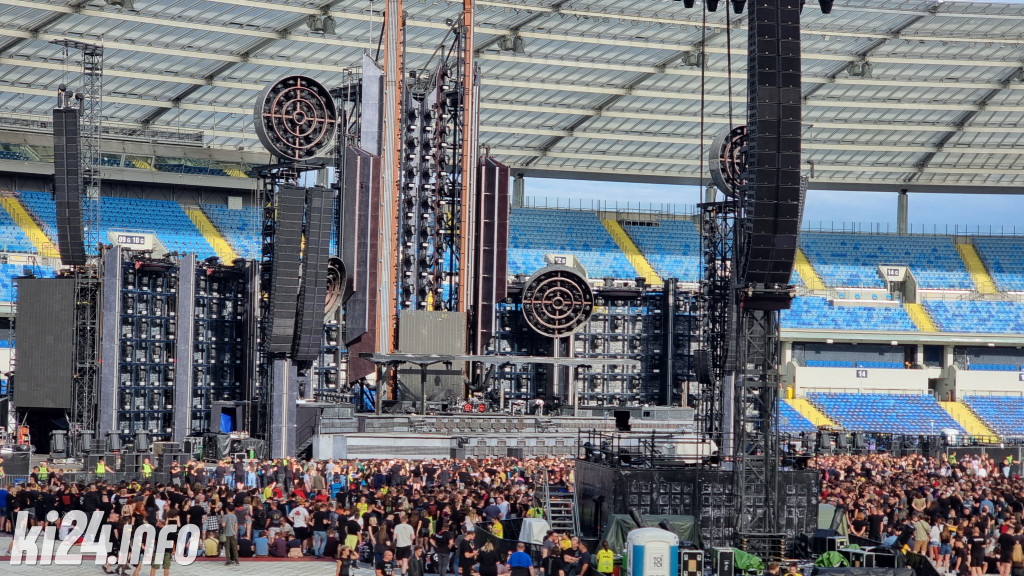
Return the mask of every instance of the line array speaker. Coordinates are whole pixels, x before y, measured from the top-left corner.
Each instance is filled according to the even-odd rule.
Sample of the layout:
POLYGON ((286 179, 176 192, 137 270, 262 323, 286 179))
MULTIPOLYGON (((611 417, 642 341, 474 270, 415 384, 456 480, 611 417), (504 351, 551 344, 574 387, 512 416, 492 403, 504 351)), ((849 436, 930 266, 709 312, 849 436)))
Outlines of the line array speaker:
POLYGON ((270 354, 277 355, 286 355, 291 351, 295 331, 300 277, 301 235, 306 192, 305 188, 289 185, 280 185, 277 191, 277 215, 271 276, 269 341, 267 347, 270 354))
POLYGON ((83 190, 83 180, 81 172, 81 155, 80 114, 79 109, 53 109, 53 118, 55 193, 57 222, 57 239, 62 265, 85 265, 87 260, 84 244, 82 200, 83 190))
POLYGON ((371 353, 376 351, 377 326, 376 321, 378 270, 377 258, 380 209, 380 174, 381 162, 379 157, 357 147, 349 147, 346 151, 346 169, 344 185, 345 225, 350 226, 339 240, 346 242, 352 237, 352 266, 345 265, 352 278, 352 292, 345 305, 345 340, 349 353, 348 376, 350 383, 373 373, 376 366, 368 360, 359 357, 359 353, 371 353))
POLYGON ((509 214, 509 168, 490 158, 484 158, 480 163, 477 182, 478 194, 476 224, 478 231, 474 238, 476 259, 474 278, 465 281, 475 282, 474 290, 475 326, 474 354, 486 354, 485 348, 496 331, 496 304, 507 297, 507 257, 509 214))
POLYGON ((755 0, 751 10, 748 53, 748 118, 749 142, 747 158, 748 166, 748 193, 753 192, 753 206, 747 213, 752 223, 745 279, 749 283, 785 285, 789 283, 797 246, 801 201, 801 78, 799 1, 755 0))
POLYGON ((323 187, 313 187, 308 190, 307 202, 308 210, 306 218, 306 246, 298 311, 299 315, 296 322, 293 358, 296 363, 311 363, 319 356, 323 334, 324 310, 326 300, 328 263, 330 256, 330 244, 333 216, 333 212, 330 208, 333 203, 333 192, 323 187))

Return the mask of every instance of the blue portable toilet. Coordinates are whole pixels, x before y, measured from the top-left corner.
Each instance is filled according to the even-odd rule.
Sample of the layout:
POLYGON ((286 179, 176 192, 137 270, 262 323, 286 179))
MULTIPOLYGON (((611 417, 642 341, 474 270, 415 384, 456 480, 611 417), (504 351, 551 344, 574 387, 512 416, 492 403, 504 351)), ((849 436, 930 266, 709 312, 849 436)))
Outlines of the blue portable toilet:
POLYGON ((677 534, 658 528, 649 527, 634 529, 628 533, 625 545, 623 565, 626 569, 626 576, 679 576, 679 542, 677 534))

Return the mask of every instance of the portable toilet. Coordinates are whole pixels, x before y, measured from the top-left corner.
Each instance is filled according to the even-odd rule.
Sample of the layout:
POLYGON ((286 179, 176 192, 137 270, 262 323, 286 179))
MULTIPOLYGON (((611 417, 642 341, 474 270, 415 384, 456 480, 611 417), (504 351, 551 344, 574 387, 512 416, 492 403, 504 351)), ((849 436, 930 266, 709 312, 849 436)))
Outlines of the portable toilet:
POLYGON ((625 546, 623 563, 626 569, 626 576, 679 576, 679 542, 677 534, 658 528, 647 527, 635 529, 628 533, 625 546))

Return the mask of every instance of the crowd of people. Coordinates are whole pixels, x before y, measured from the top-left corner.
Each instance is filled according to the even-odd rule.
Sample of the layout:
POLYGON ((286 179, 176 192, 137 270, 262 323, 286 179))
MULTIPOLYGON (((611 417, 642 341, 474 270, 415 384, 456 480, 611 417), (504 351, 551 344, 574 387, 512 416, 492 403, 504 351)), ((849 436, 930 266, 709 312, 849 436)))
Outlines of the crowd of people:
MULTIPOLYGON (((148 523, 158 527, 170 524, 193 525, 201 532, 200 555, 223 557, 226 565, 236 565, 245 557, 335 558, 338 576, 348 576, 359 563, 373 565, 378 576, 421 576, 425 573, 458 574, 465 576, 534 576, 534 560, 523 546, 499 556, 492 538, 516 538, 518 534, 505 535, 503 523, 510 519, 542 516, 537 490, 544 481, 553 490, 573 490, 573 460, 561 458, 473 458, 462 460, 355 460, 297 461, 224 460, 211 465, 198 462, 172 463, 167 482, 154 482, 151 471, 135 480, 113 483, 98 468, 88 482, 76 482, 71 474, 42 464, 34 468, 28 480, 17 485, 0 485, 0 531, 13 532, 19 512, 26 511, 31 525, 47 526, 47 514, 54 509, 62 519, 69 510, 101 511, 110 527, 114 555, 126 526, 148 523), (483 527, 488 538, 476 533, 483 527)), ((585 576, 598 559, 572 534, 548 533, 540 569, 550 576, 585 576)), ((169 557, 153 560, 152 570, 169 569, 169 557)), ((107 565, 105 571, 126 574, 132 567, 107 565)), ((65 532, 70 528, 57 521, 58 529, 65 532)))
POLYGON ((822 501, 846 511, 850 535, 902 548, 927 556, 941 573, 975 576, 997 571, 1000 576, 1024 576, 1024 485, 1011 455, 997 460, 985 455, 933 458, 917 455, 898 457, 884 454, 819 456, 811 460, 810 465, 822 473, 822 501))

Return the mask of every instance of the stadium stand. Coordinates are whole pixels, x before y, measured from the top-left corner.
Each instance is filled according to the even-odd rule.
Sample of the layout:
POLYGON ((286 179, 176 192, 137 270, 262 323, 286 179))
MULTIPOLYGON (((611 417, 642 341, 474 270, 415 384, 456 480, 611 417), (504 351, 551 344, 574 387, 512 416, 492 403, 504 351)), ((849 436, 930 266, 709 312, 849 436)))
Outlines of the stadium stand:
POLYGON ((782 328, 802 329, 863 330, 915 331, 915 327, 903 307, 879 306, 837 306, 829 303, 825 297, 805 296, 795 298, 791 309, 782 313, 782 328))
POLYGON ((974 238, 974 246, 1000 291, 1024 291, 1024 260, 1020 257, 1024 252, 1024 239, 1018 238, 980 238, 974 238))
POLYGON ((1024 332, 1024 303, 1008 301, 963 301, 925 300, 923 304, 941 331, 946 332, 1012 334, 1024 332))
POLYGON ((0 264, 0 302, 10 302, 14 301, 15 292, 14 287, 14 277, 24 276, 30 273, 38 278, 51 278, 56 276, 56 271, 53 267, 39 265, 33 266, 27 266, 19 264, 0 264))
POLYGON ((34 245, 18 224, 14 220, 6 210, 0 209, 0 250, 7 252, 18 252, 33 253, 37 250, 34 245))
POLYGON ((963 401, 986 425, 999 435, 1003 437, 1015 436, 1020 437, 1024 432, 1024 397, 1014 396, 965 396, 963 401))
POLYGON ((814 432, 818 429, 811 421, 806 418, 795 409, 785 400, 780 400, 778 404, 779 406, 778 420, 779 426, 779 432, 785 434, 792 434, 804 432, 814 432))
POLYGON ((509 274, 532 274, 546 265, 544 258, 545 253, 567 253, 575 255, 587 270, 589 276, 593 278, 611 277, 619 279, 632 279, 636 277, 636 272, 604 227, 595 212, 529 208, 516 208, 511 211, 509 240, 508 269, 509 274))
POLYGON ((260 216, 257 208, 248 206, 237 210, 221 205, 204 204, 200 207, 220 233, 224 236, 239 255, 244 258, 257 260, 260 256, 260 247, 261 237, 259 227, 260 216))
MULTIPOLYGON (((215 255, 215 251, 203 237, 178 203, 170 201, 135 198, 102 197, 100 211, 100 239, 106 241, 108 231, 114 229, 154 233, 169 251, 184 253, 195 253, 200 260, 215 255)), ((57 230, 56 209, 50 194, 41 192, 21 192, 20 197, 25 205, 49 230, 57 230)))
POLYGON ((943 236, 924 236, 805 232, 800 237, 801 248, 826 285, 838 287, 884 288, 885 284, 878 273, 878 266, 883 264, 908 265, 921 288, 969 290, 974 288, 971 278, 958 253, 951 237, 943 236))
POLYGON ((830 392, 808 393, 807 398, 831 419, 847 430, 880 433, 926 435, 940 434, 943 429, 953 429, 963 434, 964 430, 940 405, 932 395, 834 393, 830 392))
POLYGON ((0 149, 0 160, 30 160, 30 158, 24 154, 16 151, 0 149))
POLYGON ((700 237, 695 224, 689 220, 662 220, 652 225, 622 224, 624 229, 661 278, 675 278, 684 282, 697 282, 700 278, 701 255, 700 248, 700 237))

